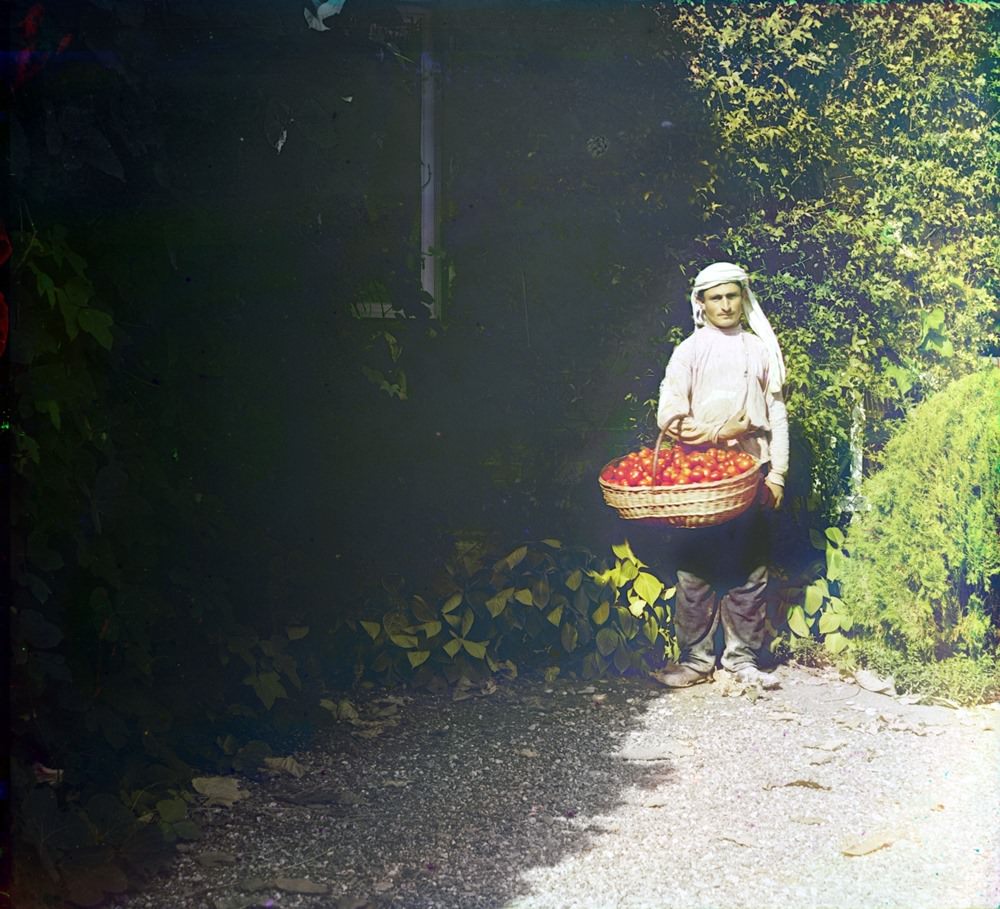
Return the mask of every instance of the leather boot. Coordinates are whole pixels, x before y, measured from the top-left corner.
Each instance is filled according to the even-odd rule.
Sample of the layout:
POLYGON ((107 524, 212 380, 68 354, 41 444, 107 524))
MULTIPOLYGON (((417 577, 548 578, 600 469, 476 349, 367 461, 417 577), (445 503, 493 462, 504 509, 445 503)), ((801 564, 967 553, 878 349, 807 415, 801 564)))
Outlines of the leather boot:
POLYGON ((665 669, 651 673, 652 678, 667 687, 674 688, 686 688, 700 683, 713 681, 713 671, 703 672, 682 663, 668 665, 665 669))

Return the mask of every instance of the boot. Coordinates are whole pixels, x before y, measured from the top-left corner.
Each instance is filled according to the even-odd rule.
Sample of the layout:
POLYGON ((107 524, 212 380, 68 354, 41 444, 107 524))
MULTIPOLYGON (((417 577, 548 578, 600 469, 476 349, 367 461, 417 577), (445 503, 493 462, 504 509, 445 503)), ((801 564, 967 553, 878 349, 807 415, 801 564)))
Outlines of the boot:
POLYGON ((713 674, 711 670, 704 672, 682 663, 668 665, 665 669, 651 673, 651 677, 663 685, 670 688, 685 688, 701 683, 713 681, 713 674))

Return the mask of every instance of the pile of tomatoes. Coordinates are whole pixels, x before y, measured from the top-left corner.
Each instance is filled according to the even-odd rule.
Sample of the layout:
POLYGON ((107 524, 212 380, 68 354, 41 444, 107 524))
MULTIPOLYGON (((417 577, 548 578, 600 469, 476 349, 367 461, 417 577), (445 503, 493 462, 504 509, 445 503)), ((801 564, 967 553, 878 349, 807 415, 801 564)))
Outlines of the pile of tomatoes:
POLYGON ((682 445, 666 448, 661 448, 654 477, 653 472, 654 451, 647 447, 632 452, 607 466, 601 473, 601 479, 608 483, 632 487, 677 486, 713 482, 742 474, 756 465, 755 459, 750 455, 735 448, 707 447, 692 448, 682 445))

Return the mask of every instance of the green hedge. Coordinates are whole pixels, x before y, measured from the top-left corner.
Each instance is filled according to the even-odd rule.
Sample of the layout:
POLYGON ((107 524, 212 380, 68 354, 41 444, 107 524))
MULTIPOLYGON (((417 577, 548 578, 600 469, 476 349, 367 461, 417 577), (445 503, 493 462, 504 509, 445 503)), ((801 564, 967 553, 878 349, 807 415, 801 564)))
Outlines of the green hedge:
POLYGON ((928 661, 957 657, 978 658, 997 651, 1000 611, 1000 371, 992 367, 957 380, 918 406, 886 447, 883 469, 866 480, 861 489, 865 506, 853 517, 844 546, 850 557, 842 564, 841 594, 854 621, 855 636, 914 659, 928 661))

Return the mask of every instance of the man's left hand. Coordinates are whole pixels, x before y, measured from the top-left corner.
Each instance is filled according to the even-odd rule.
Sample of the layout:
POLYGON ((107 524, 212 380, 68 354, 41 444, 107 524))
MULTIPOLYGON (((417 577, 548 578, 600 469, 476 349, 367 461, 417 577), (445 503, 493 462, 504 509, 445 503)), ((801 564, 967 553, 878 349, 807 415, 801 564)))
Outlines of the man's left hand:
POLYGON ((774 509, 780 508, 784 495, 784 487, 767 479, 764 480, 765 494, 765 504, 774 509))

